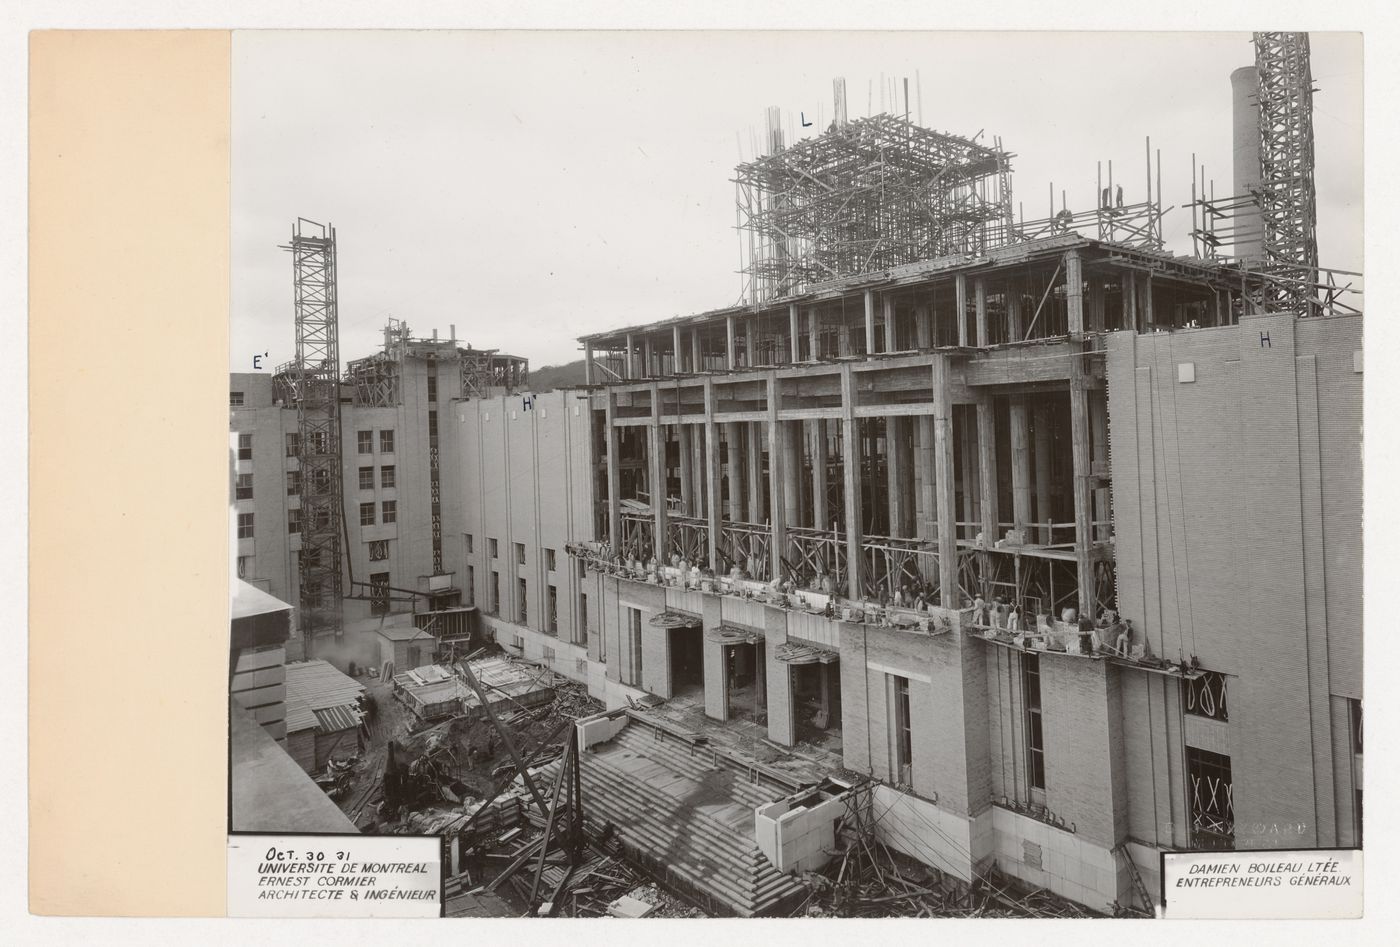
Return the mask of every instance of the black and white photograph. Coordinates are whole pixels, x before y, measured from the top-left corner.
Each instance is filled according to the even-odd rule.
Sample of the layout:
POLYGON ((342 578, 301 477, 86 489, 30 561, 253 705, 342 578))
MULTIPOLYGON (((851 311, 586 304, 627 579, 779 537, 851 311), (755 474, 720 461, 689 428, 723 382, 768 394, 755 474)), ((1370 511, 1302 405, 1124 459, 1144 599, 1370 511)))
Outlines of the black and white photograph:
POLYGON ((1261 901, 1300 916, 1358 915, 1363 820, 1363 74, 1359 32, 541 32, 235 31, 230 150, 228 832, 240 836, 431 838, 446 918, 1150 918, 1261 901))

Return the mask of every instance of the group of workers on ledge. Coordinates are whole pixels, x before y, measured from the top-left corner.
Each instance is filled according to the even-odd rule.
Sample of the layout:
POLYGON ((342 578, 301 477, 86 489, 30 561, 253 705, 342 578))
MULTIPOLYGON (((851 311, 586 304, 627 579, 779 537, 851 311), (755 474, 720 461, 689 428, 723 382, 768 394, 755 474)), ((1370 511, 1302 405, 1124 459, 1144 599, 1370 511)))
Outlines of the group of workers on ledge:
POLYGON ((1000 596, 989 603, 979 594, 962 611, 967 617, 965 625, 981 631, 988 638, 1010 638, 1017 646, 1037 650, 1060 651, 1085 655, 1106 654, 1126 658, 1131 656, 1134 643, 1134 630, 1130 619, 1123 619, 1111 608, 1104 608, 1096 619, 1087 614, 1081 616, 1075 606, 1064 608, 1057 623, 1048 611, 1035 615, 1034 626, 1025 621, 1018 605, 1008 603, 1000 596))

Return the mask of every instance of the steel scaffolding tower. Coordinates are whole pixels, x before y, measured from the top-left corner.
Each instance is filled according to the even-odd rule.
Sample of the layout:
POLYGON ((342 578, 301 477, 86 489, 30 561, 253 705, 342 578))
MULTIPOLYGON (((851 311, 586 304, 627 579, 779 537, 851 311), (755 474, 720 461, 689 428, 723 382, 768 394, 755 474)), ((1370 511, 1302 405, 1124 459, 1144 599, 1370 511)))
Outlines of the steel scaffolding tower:
POLYGON ((1310 68, 1309 41, 1306 33, 1258 32, 1253 34, 1258 81, 1259 155, 1260 159, 1259 198, 1262 219, 1264 268, 1276 281, 1271 282, 1264 305, 1271 309, 1296 309, 1300 315, 1314 315, 1317 305, 1312 285, 1317 281, 1316 201, 1314 175, 1314 140, 1312 118, 1313 83, 1310 68))
POLYGON ((290 244, 281 248, 292 252, 295 318, 295 361, 281 371, 297 408, 299 434, 297 456, 301 470, 299 584, 300 626, 310 654, 311 643, 326 632, 343 635, 342 604, 342 551, 343 519, 341 446, 339 408, 340 393, 335 228, 298 217, 290 244))

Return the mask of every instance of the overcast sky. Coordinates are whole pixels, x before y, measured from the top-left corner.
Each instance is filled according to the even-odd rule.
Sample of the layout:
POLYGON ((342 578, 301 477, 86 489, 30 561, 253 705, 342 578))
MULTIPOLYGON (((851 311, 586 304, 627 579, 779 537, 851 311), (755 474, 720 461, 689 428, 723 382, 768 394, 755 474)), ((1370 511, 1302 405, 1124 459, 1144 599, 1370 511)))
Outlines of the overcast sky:
MULTIPOLYGON (((1160 151, 1168 249, 1189 253, 1191 155, 1202 161, 1219 197, 1231 193, 1231 70, 1253 62, 1248 33, 881 33, 247 32, 234 33, 232 185, 232 371, 249 371, 256 353, 266 371, 293 356, 290 256, 281 250, 298 215, 336 224, 342 360, 370 354, 391 314, 424 337, 455 323, 459 340, 528 357, 536 367, 574 360, 580 334, 731 305, 741 292, 732 167, 751 158, 767 105, 779 105, 795 134, 814 134, 832 120, 832 77, 846 77, 851 118, 881 111, 881 82, 909 78, 911 115, 937 131, 1001 137, 1013 158, 1015 197, 1029 220, 1047 215, 1051 181, 1075 210, 1093 207, 1097 162, 1111 160, 1129 204, 1144 196, 1144 136, 1160 151)), ((1362 67, 1359 35, 1313 33, 1312 46, 1321 264, 1356 271, 1362 267, 1362 67)))

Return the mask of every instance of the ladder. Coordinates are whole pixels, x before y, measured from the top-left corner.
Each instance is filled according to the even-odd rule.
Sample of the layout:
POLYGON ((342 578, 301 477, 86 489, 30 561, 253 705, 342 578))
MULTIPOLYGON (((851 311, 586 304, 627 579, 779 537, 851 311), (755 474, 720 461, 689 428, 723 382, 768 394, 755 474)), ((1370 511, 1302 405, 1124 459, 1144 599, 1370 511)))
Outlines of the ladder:
POLYGON ((1126 862, 1131 880, 1148 913, 1155 914, 1155 903, 1147 890, 1135 863, 1127 849, 1126 840, 1121 842, 1112 850, 1115 855, 1121 854, 1126 862))

